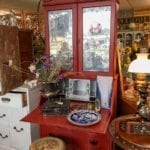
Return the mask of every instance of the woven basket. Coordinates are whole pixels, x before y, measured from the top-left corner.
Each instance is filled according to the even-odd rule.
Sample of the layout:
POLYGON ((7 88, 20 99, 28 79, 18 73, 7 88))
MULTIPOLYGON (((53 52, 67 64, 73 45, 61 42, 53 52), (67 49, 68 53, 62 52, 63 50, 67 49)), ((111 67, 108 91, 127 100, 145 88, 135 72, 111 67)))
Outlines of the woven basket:
POLYGON ((30 146, 30 150, 66 150, 66 146, 63 140, 60 139, 56 137, 43 137, 45 138, 40 138, 34 141, 30 146))

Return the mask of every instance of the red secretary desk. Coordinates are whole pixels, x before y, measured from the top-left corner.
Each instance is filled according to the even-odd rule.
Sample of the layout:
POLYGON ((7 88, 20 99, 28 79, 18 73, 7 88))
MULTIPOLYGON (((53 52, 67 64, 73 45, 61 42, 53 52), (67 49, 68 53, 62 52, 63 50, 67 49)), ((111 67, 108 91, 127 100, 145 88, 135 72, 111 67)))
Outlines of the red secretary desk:
POLYGON ((116 110, 117 90, 117 76, 115 72, 116 68, 116 53, 115 49, 116 45, 116 20, 117 0, 49 0, 43 0, 44 11, 46 30, 45 34, 46 40, 46 52, 47 52, 54 56, 60 50, 64 51, 64 55, 68 61, 67 65, 65 66, 67 71, 76 72, 80 73, 74 78, 86 78, 92 80, 96 79, 97 75, 104 76, 112 76, 113 78, 111 101, 110 107, 109 109, 103 108, 101 109, 100 113, 102 117, 101 121, 95 125, 84 127, 74 125, 68 122, 67 118, 64 116, 44 116, 42 113, 41 105, 32 112, 22 119, 24 121, 39 124, 41 137, 49 136, 50 135, 60 137, 66 142, 68 150, 112 150, 112 142, 108 132, 108 126, 110 123, 111 119, 115 117, 116 110))
POLYGON ((27 122, 39 124, 40 126, 40 133, 41 137, 52 136, 54 136, 59 137, 63 139, 67 145, 67 150, 112 150, 112 141, 110 136, 108 132, 108 127, 112 118, 114 118, 116 101, 117 85, 117 77, 115 77, 113 83, 113 92, 111 100, 111 107, 108 111, 108 109, 101 109, 100 113, 102 118, 100 122, 94 125, 86 127, 77 126, 72 124, 68 122, 67 118, 64 116, 44 116, 42 112, 41 106, 38 107, 29 114, 24 118, 22 120, 27 122))

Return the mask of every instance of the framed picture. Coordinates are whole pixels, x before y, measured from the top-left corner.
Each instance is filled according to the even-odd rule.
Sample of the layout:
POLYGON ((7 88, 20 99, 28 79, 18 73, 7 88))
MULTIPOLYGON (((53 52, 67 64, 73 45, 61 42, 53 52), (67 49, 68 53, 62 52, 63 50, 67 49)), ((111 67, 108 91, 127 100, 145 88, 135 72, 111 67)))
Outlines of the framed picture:
POLYGON ((69 79, 69 85, 68 98, 71 99, 77 100, 88 101, 90 100, 90 80, 84 79, 69 79))

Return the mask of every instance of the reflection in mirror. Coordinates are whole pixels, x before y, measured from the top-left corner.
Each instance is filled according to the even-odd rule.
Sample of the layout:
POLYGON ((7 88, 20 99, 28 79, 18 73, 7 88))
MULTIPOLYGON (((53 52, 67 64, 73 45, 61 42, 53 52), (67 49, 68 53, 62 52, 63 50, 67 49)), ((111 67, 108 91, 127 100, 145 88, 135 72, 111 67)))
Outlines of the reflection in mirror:
POLYGON ((90 80, 86 79, 69 79, 69 93, 68 97, 71 99, 78 100, 89 101, 90 99, 90 80))
POLYGON ((50 50, 50 54, 51 56, 55 56, 61 51, 66 60, 65 67, 63 67, 67 70, 72 70, 73 68, 73 54, 72 37, 72 10, 70 9, 66 10, 61 10, 53 11, 49 11, 48 15, 49 23, 49 36, 50 50))
POLYGON ((105 6, 107 7, 100 7, 84 8, 83 11, 83 67, 84 71, 99 71, 108 72, 109 70, 109 63, 110 39, 110 32, 111 12, 111 7, 109 6, 105 6))

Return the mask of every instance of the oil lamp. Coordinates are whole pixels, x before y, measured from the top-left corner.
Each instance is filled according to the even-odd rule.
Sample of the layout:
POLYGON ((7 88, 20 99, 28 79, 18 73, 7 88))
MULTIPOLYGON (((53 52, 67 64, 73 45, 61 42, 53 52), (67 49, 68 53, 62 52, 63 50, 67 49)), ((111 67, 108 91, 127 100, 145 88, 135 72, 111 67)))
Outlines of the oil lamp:
POLYGON ((133 78, 135 85, 136 90, 139 92, 139 103, 137 108, 137 112, 143 120, 150 121, 150 106, 148 105, 147 98, 148 92, 147 90, 148 86, 148 82, 147 77, 149 73, 150 75, 150 59, 148 59, 149 53, 137 53, 137 58, 131 62, 129 66, 128 71, 129 72, 133 74, 133 78))

